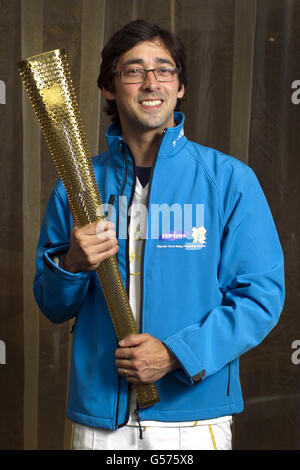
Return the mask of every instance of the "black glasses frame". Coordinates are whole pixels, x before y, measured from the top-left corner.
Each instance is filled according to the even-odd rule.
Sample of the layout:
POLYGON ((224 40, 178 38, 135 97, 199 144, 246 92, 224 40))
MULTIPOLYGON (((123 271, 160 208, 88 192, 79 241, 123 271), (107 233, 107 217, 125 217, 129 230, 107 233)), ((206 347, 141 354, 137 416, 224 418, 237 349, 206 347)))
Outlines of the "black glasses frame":
POLYGON ((162 69, 171 69, 176 71, 177 75, 178 78, 180 70, 178 67, 158 67, 156 68, 147 69, 143 68, 139 68, 139 70, 143 70, 144 75, 143 80, 136 82, 129 81, 125 81, 122 79, 122 75, 125 71, 114 71, 113 73, 114 75, 118 75, 120 79, 123 83, 135 84, 142 83, 146 80, 147 73, 149 72, 153 72, 155 79, 159 82, 164 82, 166 83, 175 81, 175 79, 173 80, 164 80, 158 79, 156 75, 156 71, 162 69))

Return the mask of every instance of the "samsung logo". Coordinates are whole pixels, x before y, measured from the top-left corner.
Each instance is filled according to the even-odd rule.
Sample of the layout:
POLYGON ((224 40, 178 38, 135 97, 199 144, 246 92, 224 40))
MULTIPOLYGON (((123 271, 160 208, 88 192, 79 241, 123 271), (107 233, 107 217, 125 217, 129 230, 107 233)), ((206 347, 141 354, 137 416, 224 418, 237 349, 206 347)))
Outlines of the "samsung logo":
POLYGON ((2 80, 0 80, 0 104, 6 104, 6 85, 4 81, 2 80))

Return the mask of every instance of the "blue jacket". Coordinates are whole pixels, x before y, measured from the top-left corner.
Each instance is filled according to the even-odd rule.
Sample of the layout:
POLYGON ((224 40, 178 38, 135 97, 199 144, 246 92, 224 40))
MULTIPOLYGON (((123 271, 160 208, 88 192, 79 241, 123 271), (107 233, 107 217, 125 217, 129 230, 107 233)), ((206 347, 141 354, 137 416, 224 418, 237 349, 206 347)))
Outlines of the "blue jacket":
MULTIPOLYGON (((259 344, 277 323, 284 301, 283 255, 274 223, 262 190, 252 170, 236 159, 190 141, 183 134, 184 115, 175 113, 176 127, 165 130, 151 175, 148 202, 148 237, 145 241, 142 259, 141 330, 161 339, 180 361, 181 368, 166 375, 157 382, 161 402, 140 411, 141 420, 180 421, 201 420, 241 412, 244 406, 239 378, 239 356, 259 344), (162 204, 173 209, 170 225, 163 227, 163 217, 157 217, 157 208, 163 209, 162 204), (174 209, 187 210, 187 224, 179 231, 174 209)), ((34 285, 35 298, 42 312, 56 324, 76 317, 73 339, 67 415, 73 421, 93 426, 114 429, 127 423, 130 389, 125 379, 117 374, 114 357, 117 341, 101 288, 95 272, 84 272, 72 274, 61 269, 54 263, 53 256, 68 249, 72 221, 63 184, 59 181, 51 194, 42 227, 37 252, 37 269, 34 285)), ((108 151, 92 159, 102 200, 113 204, 119 236, 118 261, 122 278, 128 290, 128 247, 123 218, 119 223, 119 203, 130 205, 135 186, 135 169, 133 159, 128 148, 121 138, 119 125, 112 125, 107 132, 108 151)))

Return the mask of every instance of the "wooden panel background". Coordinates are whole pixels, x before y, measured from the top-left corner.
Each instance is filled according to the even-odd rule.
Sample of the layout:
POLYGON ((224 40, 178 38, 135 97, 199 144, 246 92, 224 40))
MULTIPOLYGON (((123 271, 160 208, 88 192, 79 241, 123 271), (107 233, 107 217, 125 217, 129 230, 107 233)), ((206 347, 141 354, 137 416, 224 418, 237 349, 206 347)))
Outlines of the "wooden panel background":
POLYGON ((256 173, 267 196, 285 252, 287 296, 283 314, 278 325, 262 344, 241 358, 240 373, 245 401, 245 411, 234 419, 234 449, 299 449, 300 394, 299 365, 292 361, 292 342, 300 340, 299 303, 299 188, 300 106, 292 103, 292 82, 300 79, 300 0, 120 0, 0 0, 0 76, 1 90, 0 105, 1 211, 0 254, 1 258, 0 283, 0 339, 6 345, 6 364, 0 363, 0 449, 67 449, 70 436, 70 424, 65 418, 71 336, 69 324, 53 325, 40 314, 32 296, 35 248, 46 203, 57 177, 56 172, 17 73, 16 62, 22 58, 62 46, 67 51, 92 154, 97 154, 106 148, 104 133, 109 121, 102 111, 103 102, 96 84, 102 46, 113 33, 131 19, 145 18, 177 33, 186 45, 189 75, 189 83, 183 109, 186 115, 186 134, 191 139, 233 155, 251 166, 256 173))

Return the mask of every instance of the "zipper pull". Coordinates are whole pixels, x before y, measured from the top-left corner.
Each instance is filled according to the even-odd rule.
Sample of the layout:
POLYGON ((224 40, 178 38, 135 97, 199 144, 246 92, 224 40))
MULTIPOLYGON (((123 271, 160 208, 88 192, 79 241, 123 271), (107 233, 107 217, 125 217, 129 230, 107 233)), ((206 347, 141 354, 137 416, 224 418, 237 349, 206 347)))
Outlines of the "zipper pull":
POLYGON ((138 409, 137 407, 134 412, 135 415, 138 423, 139 429, 139 437, 142 441, 143 439, 143 430, 141 425, 141 421, 138 409))
POLYGON ((110 221, 112 211, 112 207, 115 199, 115 195, 111 194, 109 199, 108 202, 108 209, 109 210, 105 211, 104 215, 108 221, 109 219, 110 221))

